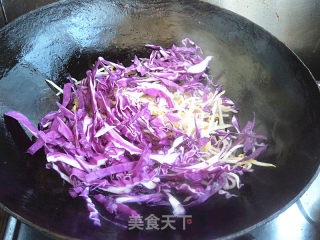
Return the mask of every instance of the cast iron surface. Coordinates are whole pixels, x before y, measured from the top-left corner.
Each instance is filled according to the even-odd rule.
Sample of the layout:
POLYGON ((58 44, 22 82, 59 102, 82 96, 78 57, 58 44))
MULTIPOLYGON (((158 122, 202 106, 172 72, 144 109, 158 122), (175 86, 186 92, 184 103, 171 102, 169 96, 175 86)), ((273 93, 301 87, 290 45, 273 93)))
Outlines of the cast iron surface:
POLYGON ((24 14, 25 13, 43 6, 53 2, 58 1, 59 0, 1 0, 3 7, 4 8, 6 17, 8 22, 10 22, 16 18, 24 14))
MULTIPOLYGON (((117 1, 92 0, 88 1, 64 1, 53 4, 23 16, 7 26, 0 31, 0 200, 2 207, 21 219, 57 237, 65 236, 86 239, 210 239, 222 237, 234 237, 268 221, 284 210, 300 196, 312 179, 319 166, 320 143, 319 139, 320 131, 320 96, 310 72, 293 53, 280 42, 258 26, 237 15, 205 3, 194 1, 117 1), (226 200, 220 196, 214 196, 202 205, 189 209, 187 213, 192 215, 193 222, 186 230, 143 232, 127 231, 117 227, 107 221, 103 221, 103 227, 94 227, 89 220, 85 204, 81 199, 72 199, 67 192, 68 186, 62 184, 57 174, 45 168, 45 156, 40 152, 34 156, 23 154, 31 142, 16 122, 9 118, 3 119, 3 113, 12 109, 22 112, 36 125, 47 112, 56 109, 55 103, 58 99, 44 81, 47 77, 62 85, 68 73, 77 78, 84 77, 86 69, 90 68, 98 56, 126 63, 136 54, 140 57, 149 54, 143 46, 147 43, 159 44, 169 48, 173 43, 178 44, 185 37, 191 38, 203 48, 205 55, 213 55, 210 73, 218 81, 223 84, 227 95, 233 99, 241 110, 240 117, 242 127, 246 120, 252 119, 255 111, 257 126, 256 131, 267 136, 269 140, 269 147, 260 160, 276 164, 277 168, 257 168, 254 173, 243 176, 244 187, 237 192, 239 197, 226 200)), ((153 213, 158 216, 170 213, 170 208, 141 208, 143 217, 153 213)))

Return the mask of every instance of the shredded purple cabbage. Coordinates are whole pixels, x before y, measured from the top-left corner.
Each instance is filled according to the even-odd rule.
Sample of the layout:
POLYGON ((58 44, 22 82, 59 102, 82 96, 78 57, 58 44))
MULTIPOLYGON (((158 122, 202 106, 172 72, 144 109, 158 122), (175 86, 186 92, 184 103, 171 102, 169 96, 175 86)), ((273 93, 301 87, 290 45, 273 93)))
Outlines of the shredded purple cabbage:
POLYGON ((252 164, 267 166, 274 166, 254 160, 267 147, 264 143, 265 137, 254 133, 255 118, 241 130, 236 116, 238 109, 231 100, 223 96, 222 86, 212 88, 206 87, 206 82, 211 81, 206 72, 211 56, 203 58, 198 55, 202 53, 202 49, 189 39, 184 39, 181 47, 173 46, 169 49, 153 45, 146 45, 153 50, 150 57, 141 59, 135 57, 131 66, 126 67, 119 63, 114 63, 99 57, 94 68, 86 72, 87 77, 80 82, 69 76, 70 83, 64 84, 62 103, 57 103, 59 110, 48 113, 40 122, 40 129, 35 128, 25 116, 15 111, 10 111, 5 114, 13 117, 25 126, 37 139, 27 152, 33 154, 44 147, 47 158, 47 168, 55 170, 70 186, 69 194, 73 197, 82 197, 86 201, 90 218, 95 225, 101 225, 99 213, 94 203, 99 203, 109 212, 115 215, 117 219, 126 220, 131 215, 139 214, 126 203, 143 203, 150 206, 165 205, 171 206, 175 215, 185 214, 185 208, 203 203, 214 194, 222 194, 227 198, 234 196, 228 190, 241 187, 239 175, 252 171, 252 164))

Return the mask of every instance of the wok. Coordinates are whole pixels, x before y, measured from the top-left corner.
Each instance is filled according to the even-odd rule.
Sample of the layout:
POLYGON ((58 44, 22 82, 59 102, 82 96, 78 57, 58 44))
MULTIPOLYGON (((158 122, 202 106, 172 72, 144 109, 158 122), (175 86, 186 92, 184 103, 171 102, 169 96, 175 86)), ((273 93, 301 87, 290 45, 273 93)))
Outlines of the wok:
MULTIPOLYGON (((319 168, 320 145, 320 96, 312 75, 296 55, 269 33, 246 19, 226 10, 198 1, 142 1, 75 0, 58 2, 25 15, 0 30, 0 198, 1 207, 19 219, 55 237, 71 237, 85 239, 198 239, 233 238, 249 231, 273 219, 298 199, 310 184, 319 168), (237 191, 238 197, 226 200, 223 196, 214 196, 203 204, 187 210, 193 221, 185 230, 149 231, 126 231, 104 220, 101 228, 91 225, 85 203, 80 199, 72 199, 67 192, 68 188, 52 170, 44 169, 45 159, 42 151, 34 156, 25 155, 25 150, 32 142, 16 122, 2 117, 7 110, 19 111, 28 116, 35 125, 48 112, 57 108, 55 103, 58 99, 43 80, 50 79, 61 85, 69 73, 76 78, 84 77, 86 69, 90 68, 98 56, 128 64, 135 54, 140 57, 147 56, 148 52, 143 46, 147 43, 157 44, 168 47, 179 42, 187 36, 202 46, 205 55, 211 55, 215 57, 211 64, 210 74, 214 80, 223 84, 228 96, 239 106, 241 126, 256 113, 257 132, 267 136, 269 147, 259 160, 276 164, 276 168, 255 167, 255 172, 243 176, 244 187, 237 191)), ((151 212, 158 216, 170 213, 170 208, 143 208, 142 216, 151 212)))

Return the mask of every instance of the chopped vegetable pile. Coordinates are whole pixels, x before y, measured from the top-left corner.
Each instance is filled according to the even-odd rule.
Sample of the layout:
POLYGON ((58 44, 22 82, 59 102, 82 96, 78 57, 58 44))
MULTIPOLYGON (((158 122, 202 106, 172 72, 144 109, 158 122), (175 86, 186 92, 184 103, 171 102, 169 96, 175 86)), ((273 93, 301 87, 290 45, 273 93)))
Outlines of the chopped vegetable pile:
POLYGON ((80 81, 69 77, 70 83, 65 84, 62 89, 54 85, 63 95, 62 103, 57 103, 59 110, 48 113, 41 121, 39 130, 33 126, 25 116, 15 111, 10 111, 6 114, 21 122, 38 139, 27 151, 32 155, 44 146, 47 159, 47 168, 55 170, 71 187, 69 192, 72 197, 82 197, 86 201, 90 218, 95 225, 101 225, 100 215, 94 204, 100 204, 117 219, 126 220, 129 216, 138 214, 131 203, 144 203, 149 206, 167 205, 172 207, 174 216, 184 214, 186 208, 203 203, 214 194, 219 193, 228 197, 233 196, 228 190, 241 187, 239 175, 252 171, 251 165, 274 166, 254 159, 268 147, 265 143, 266 137, 253 133, 255 120, 249 121, 241 130, 236 116, 238 109, 230 99, 224 96, 225 91, 218 85, 210 89, 206 83, 212 81, 206 73, 207 67, 212 57, 200 58, 201 48, 189 39, 184 39, 182 48, 174 45, 169 49, 153 45, 146 45, 153 50, 149 58, 140 58, 135 57, 131 66, 126 67, 119 63, 114 63, 99 57, 92 71, 86 71, 87 77, 80 81))

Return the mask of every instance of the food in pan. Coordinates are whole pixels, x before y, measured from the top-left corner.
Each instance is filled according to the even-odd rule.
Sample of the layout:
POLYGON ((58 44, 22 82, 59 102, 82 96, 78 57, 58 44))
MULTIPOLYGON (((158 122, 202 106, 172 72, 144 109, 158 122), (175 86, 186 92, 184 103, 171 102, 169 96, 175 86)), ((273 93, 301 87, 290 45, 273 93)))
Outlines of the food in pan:
POLYGON ((232 100, 226 97, 221 85, 216 84, 209 87, 207 83, 212 83, 207 71, 211 56, 201 58, 202 49, 189 39, 184 39, 181 46, 173 46, 168 49, 153 45, 145 45, 152 50, 149 58, 134 58, 131 66, 126 67, 122 64, 109 61, 99 57, 93 69, 86 72, 87 77, 80 81, 69 76, 69 82, 65 84, 62 89, 53 84, 63 96, 57 110, 47 114, 40 122, 39 129, 35 128, 25 116, 20 113, 13 111, 6 113, 24 125, 37 139, 27 152, 33 154, 43 147, 47 158, 47 168, 55 170, 63 180, 70 184, 70 196, 83 198, 87 204, 90 219, 97 225, 101 225, 100 217, 95 204, 100 204, 117 219, 125 220, 138 214, 134 207, 136 203, 142 203, 147 206, 170 205, 175 216, 185 214, 186 209, 202 203, 215 194, 223 195, 228 198, 234 195, 228 190, 241 187, 240 175, 253 171, 252 165, 273 166, 256 160, 260 153, 267 148, 265 136, 254 133, 255 117, 241 128, 237 120, 238 109, 232 100))

